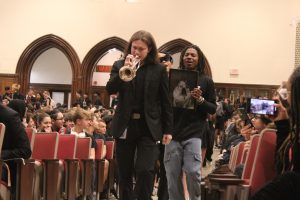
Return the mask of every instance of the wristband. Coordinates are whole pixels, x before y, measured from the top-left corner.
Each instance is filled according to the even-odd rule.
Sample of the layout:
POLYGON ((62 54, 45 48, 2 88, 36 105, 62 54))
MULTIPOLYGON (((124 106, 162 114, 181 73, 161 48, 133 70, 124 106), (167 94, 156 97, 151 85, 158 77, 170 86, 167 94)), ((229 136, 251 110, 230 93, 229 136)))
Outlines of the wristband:
POLYGON ((204 101, 205 100, 204 97, 200 96, 197 100, 197 101, 198 104, 202 104, 204 101))

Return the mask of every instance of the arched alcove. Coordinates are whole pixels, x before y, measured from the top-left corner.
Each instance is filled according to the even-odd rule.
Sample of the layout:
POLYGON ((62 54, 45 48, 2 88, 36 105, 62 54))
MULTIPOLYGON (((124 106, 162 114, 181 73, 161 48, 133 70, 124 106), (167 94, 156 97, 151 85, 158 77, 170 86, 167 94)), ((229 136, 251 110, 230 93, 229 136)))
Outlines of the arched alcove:
POLYGON ((102 99, 107 106, 109 103, 109 96, 107 95, 104 87, 92 86, 93 84, 92 85, 93 72, 100 58, 101 58, 108 52, 113 49, 116 49, 123 52, 127 46, 128 42, 120 38, 116 37, 110 37, 100 42, 93 47, 87 54, 84 59, 82 63, 82 74, 83 78, 82 87, 85 92, 91 94, 91 93, 96 91, 100 93, 101 93, 102 99))
POLYGON ((175 39, 170 41, 166 43, 160 47, 158 48, 159 52, 167 52, 171 54, 174 54, 180 52, 187 46, 192 45, 192 43, 186 40, 178 38, 179 39, 175 39))
MULTIPOLYGON (((179 60, 180 55, 180 52, 186 47, 192 45, 192 43, 186 40, 179 38, 170 41, 161 46, 158 50, 160 51, 158 52, 167 52, 171 54, 171 55, 175 57, 174 62, 174 67, 176 68, 179 63, 178 58, 179 60)), ((212 77, 211 69, 209 68, 205 68, 207 69, 204 69, 205 74, 206 74, 211 77, 212 77)))
POLYGON ((48 34, 37 39, 27 46, 27 47, 23 52, 20 57, 17 64, 16 73, 18 77, 18 81, 22 86, 21 92, 25 94, 29 87, 30 80, 30 76, 33 65, 36 60, 42 53, 51 48, 56 48, 60 50, 67 58, 70 63, 72 70, 72 82, 71 91, 73 95, 75 90, 76 91, 81 81, 80 70, 80 61, 78 56, 72 46, 63 39, 53 34, 48 34))

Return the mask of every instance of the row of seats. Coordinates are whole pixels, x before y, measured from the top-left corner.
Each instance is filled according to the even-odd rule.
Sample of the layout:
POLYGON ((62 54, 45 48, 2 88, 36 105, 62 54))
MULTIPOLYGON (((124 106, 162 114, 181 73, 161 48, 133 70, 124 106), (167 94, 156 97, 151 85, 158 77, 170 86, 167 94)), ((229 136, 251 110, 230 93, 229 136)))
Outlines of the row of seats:
MULTIPOLYGON (((27 134, 32 148, 32 155, 30 159, 18 164, 18 169, 16 195, 16 199, 26 200, 39 199, 49 200, 64 199, 72 200, 80 196, 84 199, 95 191, 98 199, 100 193, 103 192, 105 185, 109 189, 112 187, 114 178, 113 169, 114 164, 113 157, 114 141, 107 141, 105 144, 103 140, 96 140, 97 145, 96 147, 95 160, 90 159, 91 142, 91 138, 80 138, 74 135, 61 135, 56 132, 50 133, 35 133, 33 129, 26 129, 27 134), (102 151, 106 143, 107 150, 106 159, 102 159, 102 151), (93 181, 93 173, 96 178, 93 181)), ((7 195, 4 199, 10 198, 7 195)))
POLYGON ((241 200, 247 200, 268 182, 274 178, 276 174, 275 169, 276 134, 276 130, 270 129, 264 129, 259 135, 255 135, 251 137, 249 149, 245 149, 245 143, 241 143, 233 148, 231 155, 229 164, 218 168, 208 175, 202 185, 202 192, 201 197, 205 200, 217 199, 226 200, 236 199, 241 200), (239 164, 245 164, 241 178, 239 178, 233 173, 239 164))

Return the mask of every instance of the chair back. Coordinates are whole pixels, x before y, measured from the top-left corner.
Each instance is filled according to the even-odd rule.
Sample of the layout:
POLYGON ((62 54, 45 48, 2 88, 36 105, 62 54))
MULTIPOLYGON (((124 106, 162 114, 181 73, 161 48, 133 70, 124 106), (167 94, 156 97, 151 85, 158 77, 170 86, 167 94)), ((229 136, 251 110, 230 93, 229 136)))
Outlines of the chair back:
POLYGON ((256 154, 257 147, 260 136, 259 134, 258 134, 251 136, 250 147, 248 151, 242 176, 242 179, 246 180, 250 178, 251 173, 253 166, 254 159, 256 154))
POLYGON ((55 159, 57 158, 58 138, 58 134, 57 132, 54 132, 50 133, 36 133, 32 152, 32 158, 35 159, 39 160, 48 159, 55 159))
POLYGON ((104 141, 101 139, 96 139, 96 144, 95 155, 95 159, 99 159, 97 160, 101 159, 104 146, 104 141))
POLYGON ((251 196, 254 194, 268 182, 274 178, 276 174, 275 165, 276 142, 277 137, 276 132, 276 130, 272 129, 264 129, 260 134, 260 136, 254 161, 254 165, 253 165, 249 183, 251 187, 251 196))
POLYGON ((229 163, 228 165, 229 169, 233 169, 233 165, 235 164, 232 164, 236 161, 237 155, 238 146, 235 146, 231 148, 230 158, 229 163))
POLYGON ((76 156, 74 156, 78 159, 89 159, 90 157, 91 146, 91 142, 92 142, 90 137, 85 137, 83 138, 77 138, 77 139, 76 156))
POLYGON ((106 159, 111 160, 109 159, 113 159, 114 153, 115 141, 107 141, 105 142, 106 146, 106 159))
POLYGON ((5 133, 5 128, 6 128, 4 124, 2 123, 0 123, 0 153, 1 155, 2 146, 5 133))
POLYGON ((232 151, 231 154, 233 154, 231 158, 232 158, 229 163, 229 168, 232 172, 234 171, 237 164, 240 163, 244 147, 244 142, 241 142, 235 146, 232 151))
POLYGON ((244 147, 244 149, 241 162, 243 164, 245 164, 247 156, 248 156, 249 149, 244 147))
POLYGON ((36 130, 32 128, 25 128, 26 133, 28 137, 30 143, 31 149, 32 151, 33 147, 35 138, 36 130))
POLYGON ((242 163, 242 159, 244 151, 245 142, 241 142, 240 144, 239 142, 238 152, 235 166, 236 166, 242 163))
POLYGON ((72 134, 60 134, 59 137, 58 147, 57 158, 60 159, 74 159, 75 157, 76 148, 77 142, 77 136, 72 134))

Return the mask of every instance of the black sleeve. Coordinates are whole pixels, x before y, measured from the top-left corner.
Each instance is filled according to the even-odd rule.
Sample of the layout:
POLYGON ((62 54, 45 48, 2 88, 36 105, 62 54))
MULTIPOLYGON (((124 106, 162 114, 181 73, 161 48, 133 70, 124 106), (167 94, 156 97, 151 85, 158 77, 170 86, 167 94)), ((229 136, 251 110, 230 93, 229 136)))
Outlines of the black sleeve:
POLYGON ((5 132, 2 149, 1 156, 2 159, 22 158, 26 159, 30 158, 31 154, 31 149, 29 140, 25 131, 25 129, 19 117, 18 113, 14 112, 12 113, 8 113, 3 123, 4 123, 6 127, 5 132))
POLYGON ((94 148, 95 149, 97 145, 96 142, 95 138, 93 136, 86 134, 89 138, 90 137, 92 142, 91 143, 91 148, 94 148))
POLYGON ((163 134, 172 134, 173 126, 173 111, 171 101, 169 95, 169 91, 168 76, 165 67, 163 67, 162 78, 161 76, 160 92, 161 102, 163 126, 163 134))
POLYGON ((202 111, 206 112, 210 114, 215 114, 216 110, 216 99, 214 83, 212 79, 208 78, 207 77, 205 81, 206 83, 206 87, 203 96, 205 100, 204 101, 202 104, 198 105, 199 109, 202 111))
POLYGON ((118 93, 121 87, 122 81, 119 76, 119 71, 122 66, 123 66, 124 62, 124 60, 119 60, 114 63, 110 74, 110 78, 106 85, 106 89, 109 94, 114 94, 118 93))
POLYGON ((276 129, 277 127, 277 133, 276 131, 277 135, 276 148, 277 151, 279 149, 285 140, 288 136, 290 132, 290 123, 288 119, 284 120, 275 121, 276 129))

